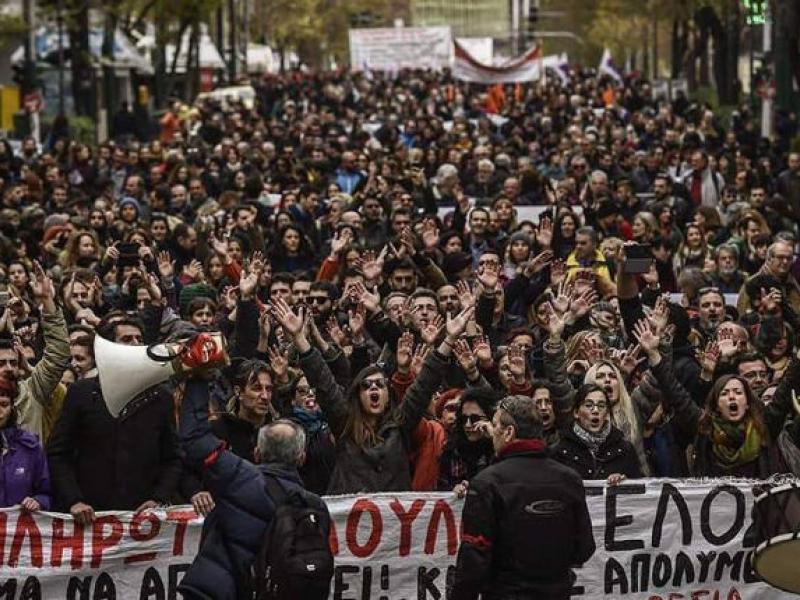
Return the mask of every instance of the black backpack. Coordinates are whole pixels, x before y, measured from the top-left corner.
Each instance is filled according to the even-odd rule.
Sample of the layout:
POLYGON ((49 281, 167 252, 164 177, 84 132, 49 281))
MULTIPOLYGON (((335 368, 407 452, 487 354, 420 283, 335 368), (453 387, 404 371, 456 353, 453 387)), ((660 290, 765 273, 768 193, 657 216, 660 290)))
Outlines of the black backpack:
POLYGON ((307 506, 301 495, 295 492, 287 493, 276 478, 267 476, 265 480, 267 490, 276 507, 275 513, 265 535, 264 542, 254 564, 253 579, 256 600, 324 600, 328 598, 334 563, 327 533, 323 525, 328 518, 324 511, 307 506))

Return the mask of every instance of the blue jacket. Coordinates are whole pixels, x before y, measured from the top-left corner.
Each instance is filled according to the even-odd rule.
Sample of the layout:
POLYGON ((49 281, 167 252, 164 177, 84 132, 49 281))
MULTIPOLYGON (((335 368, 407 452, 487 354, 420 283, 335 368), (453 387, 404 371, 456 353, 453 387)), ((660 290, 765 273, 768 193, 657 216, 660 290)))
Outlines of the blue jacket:
POLYGON ((2 449, 0 455, 1 466, 0 473, 0 507, 7 507, 19 504, 24 498, 29 497, 36 499, 44 510, 50 510, 51 491, 49 474, 46 457, 41 444, 36 436, 13 425, 0 431, 2 449))
POLYGON ((208 419, 209 390, 207 381, 188 380, 182 407, 180 435, 188 466, 204 471, 205 488, 213 495, 216 506, 205 522, 201 547, 192 565, 178 588, 186 600, 244 600, 250 597, 250 576, 252 564, 263 543, 267 527, 274 514, 275 506, 266 489, 264 476, 276 477, 286 491, 300 493, 308 505, 328 512, 319 497, 302 489, 301 480, 295 467, 276 463, 270 463, 257 466, 225 449, 220 440, 213 435, 208 419))

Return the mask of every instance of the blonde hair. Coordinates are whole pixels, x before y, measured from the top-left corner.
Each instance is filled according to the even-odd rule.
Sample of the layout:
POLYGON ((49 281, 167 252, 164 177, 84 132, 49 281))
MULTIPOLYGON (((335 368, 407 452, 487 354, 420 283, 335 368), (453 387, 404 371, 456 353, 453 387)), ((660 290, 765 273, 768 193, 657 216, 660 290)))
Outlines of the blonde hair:
POLYGON ((636 450, 639 461, 645 474, 649 473, 642 437, 643 424, 639 422, 639 417, 631 397, 625 385, 624 377, 616 365, 606 360, 601 360, 591 366, 584 377, 584 383, 597 384, 596 375, 599 368, 605 366, 611 368, 616 375, 619 387, 619 401, 612 403, 609 397, 611 419, 614 425, 621 430, 625 438, 630 441, 636 450))

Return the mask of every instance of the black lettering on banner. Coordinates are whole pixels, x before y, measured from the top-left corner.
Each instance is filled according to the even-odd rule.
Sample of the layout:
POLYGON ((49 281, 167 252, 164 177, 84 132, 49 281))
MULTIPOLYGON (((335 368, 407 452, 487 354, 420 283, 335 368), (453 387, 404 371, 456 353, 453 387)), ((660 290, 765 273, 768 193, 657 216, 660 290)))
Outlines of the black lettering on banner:
POLYGON ((445 584, 445 597, 449 599, 455 580, 456 570, 456 566, 451 564, 447 568, 445 584))
POLYGON ((685 553, 682 551, 676 555, 675 560, 674 574, 672 584, 676 588, 680 588, 686 585, 693 583, 695 578, 695 571, 692 559, 685 553))
POLYGON ((67 600, 89 600, 90 597, 92 577, 88 576, 83 578, 75 577, 71 577, 67 586, 67 600))
POLYGON ((167 596, 168 600, 182 600, 178 597, 178 593, 177 589, 182 580, 185 573, 189 570, 190 564, 182 563, 184 564, 173 564, 168 566, 168 585, 167 596))
POLYGON ((740 572, 744 555, 744 551, 735 552, 732 556, 727 552, 722 551, 718 556, 714 576, 714 581, 720 581, 722 578, 724 569, 730 567, 730 579, 734 581, 739 581, 740 577, 740 572))
POLYGON ((0 587, 0 600, 14 600, 16 596, 17 582, 16 578, 12 578, 6 580, 0 587))
POLYGON ((628 582, 624 567, 615 559, 611 558, 606 561, 604 577, 604 588, 605 594, 611 594, 616 586, 619 586, 618 594, 628 594, 628 582))
POLYGON ((153 567, 149 567, 144 573, 140 590, 139 600, 166 600, 166 595, 163 582, 157 569, 153 567))
POLYGON ((361 600, 370 600, 371 595, 372 579, 372 567, 368 566, 364 566, 362 569, 362 589, 361 600))
POLYGON ((734 486, 725 484, 716 487, 704 498, 701 506, 700 521, 702 535, 710 543, 717 546, 725 545, 733 539, 743 527, 745 516, 745 500, 744 495, 739 489, 734 486), (714 499, 722 493, 730 494, 736 500, 736 510, 734 522, 726 532, 720 535, 716 535, 711 529, 710 520, 710 515, 714 499))
POLYGON ((344 576, 347 575, 357 574, 359 571, 359 567, 352 565, 341 565, 335 567, 334 574, 333 600, 357 600, 353 597, 345 597, 342 595, 350 589, 350 584, 344 581, 344 576))
POLYGON ((643 549, 645 545, 643 540, 634 539, 630 540, 615 540, 616 528, 626 526, 632 524, 633 520, 633 515, 629 515, 617 516, 617 495, 641 495, 646 493, 646 487, 642 484, 632 484, 630 485, 620 485, 606 488, 606 512, 605 545, 606 550, 610 552, 619 551, 629 551, 643 549))
POLYGON ((417 581, 417 600, 427 600, 429 591, 433 600, 439 600, 443 595, 436 586, 435 581, 441 573, 440 569, 435 567, 429 570, 425 567, 419 567, 417 581))
POLYGON ((114 582, 110 575, 103 571, 97 578, 95 583, 94 592, 92 598, 94 600, 116 600, 116 590, 114 582))
POLYGON ((656 556, 653 566, 652 577, 653 585, 658 588, 665 587, 670 580, 672 575, 672 563, 669 556, 665 553, 661 553, 656 556))
POLYGON ((33 576, 28 576, 23 585, 19 600, 41 600, 42 597, 41 592, 41 585, 37 577, 33 576))
MULTIPOLYGON (((692 537, 692 524, 687 502, 686 501, 676 486, 665 482, 662 487, 653 526, 652 535, 652 547, 656 548, 660 546, 663 524, 666 516, 669 499, 672 499, 680 517, 683 545, 690 545, 692 537)), ((670 523, 674 522, 671 518, 670 523)))
MULTIPOLYGON (((380 573, 380 591, 389 591, 389 565, 382 565, 380 573)), ((390 600, 388 596, 381 595, 377 600, 390 600)))
POLYGON ((747 552, 747 554, 744 560, 743 577, 743 583, 753 583, 761 580, 759 576, 755 572, 753 566, 752 560, 753 554, 753 550, 747 552))
POLYGON ((649 579, 651 556, 649 553, 641 553, 633 556, 631 560, 631 573, 630 584, 632 593, 648 591, 649 585, 649 579))
POLYGON ((605 486, 585 486, 584 488, 586 496, 591 497, 598 496, 602 496, 605 489, 605 486))
POLYGON ((716 559, 716 551, 710 551, 708 552, 698 552, 697 557, 700 563, 700 571, 697 580, 698 584, 707 581, 711 563, 716 559))

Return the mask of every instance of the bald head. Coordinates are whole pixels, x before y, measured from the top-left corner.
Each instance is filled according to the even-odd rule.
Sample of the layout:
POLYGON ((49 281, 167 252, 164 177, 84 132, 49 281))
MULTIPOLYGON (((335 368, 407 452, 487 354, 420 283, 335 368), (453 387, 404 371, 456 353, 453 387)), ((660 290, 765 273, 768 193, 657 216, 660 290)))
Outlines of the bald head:
POLYGON ((258 434, 256 461, 270 463, 279 463, 289 465, 301 465, 305 459, 305 444, 306 440, 305 431, 298 424, 286 419, 280 419, 262 427, 258 434))

